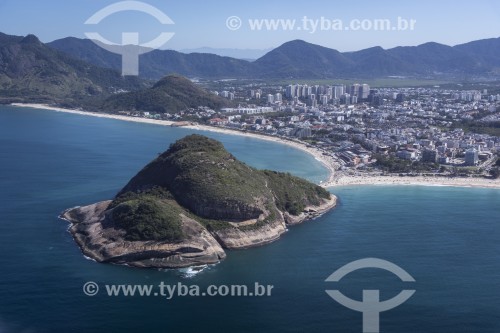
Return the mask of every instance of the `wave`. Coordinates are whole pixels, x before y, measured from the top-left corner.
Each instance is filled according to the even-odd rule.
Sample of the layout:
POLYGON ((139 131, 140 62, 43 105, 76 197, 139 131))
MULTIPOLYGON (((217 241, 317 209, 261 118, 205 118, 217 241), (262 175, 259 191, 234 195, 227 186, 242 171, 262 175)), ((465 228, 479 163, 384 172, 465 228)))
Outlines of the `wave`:
POLYGON ((206 265, 192 266, 185 268, 181 268, 177 270, 181 273, 181 275, 182 277, 187 278, 192 278, 204 271, 204 270, 208 268, 208 265, 204 264, 206 265))

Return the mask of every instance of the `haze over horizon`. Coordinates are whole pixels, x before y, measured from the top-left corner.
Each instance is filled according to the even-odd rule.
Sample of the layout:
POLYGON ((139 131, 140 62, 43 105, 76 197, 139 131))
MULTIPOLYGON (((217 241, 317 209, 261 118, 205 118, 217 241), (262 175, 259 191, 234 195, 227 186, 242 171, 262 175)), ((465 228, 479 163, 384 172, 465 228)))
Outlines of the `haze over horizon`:
POLYGON ((168 15, 175 24, 164 26, 147 14, 129 11, 113 14, 96 26, 84 25, 85 21, 101 9, 118 1, 107 0, 98 2, 87 0, 78 3, 55 0, 43 3, 33 0, 5 0, 0 5, 0 32, 15 35, 36 34, 44 43, 70 36, 86 39, 85 32, 97 31, 108 40, 119 43, 123 32, 139 32, 141 44, 157 37, 160 32, 169 31, 176 35, 161 48, 178 50, 203 48, 226 49, 265 49, 274 48, 288 41, 297 39, 345 52, 380 46, 385 49, 400 46, 412 46, 430 42, 436 42, 452 46, 475 40, 498 37, 500 29, 500 3, 492 0, 480 0, 475 2, 473 7, 467 3, 457 3, 449 0, 434 2, 427 0, 409 3, 394 3, 390 1, 371 2, 367 1, 357 2, 355 9, 349 2, 329 3, 314 1, 306 6, 296 6, 281 0, 272 3, 259 1, 250 3, 235 3, 224 0, 214 4, 192 1, 178 3, 156 0, 144 1, 168 15), (341 31, 304 29, 301 24, 304 17, 313 20, 341 20, 346 24, 353 20, 367 20, 388 19, 394 22, 399 18, 416 21, 414 30, 394 31, 341 31), (249 20, 261 20, 266 19, 296 20, 297 24, 293 29, 251 29, 249 20), (242 26, 235 30, 228 29, 227 18, 235 16, 241 19, 242 26))

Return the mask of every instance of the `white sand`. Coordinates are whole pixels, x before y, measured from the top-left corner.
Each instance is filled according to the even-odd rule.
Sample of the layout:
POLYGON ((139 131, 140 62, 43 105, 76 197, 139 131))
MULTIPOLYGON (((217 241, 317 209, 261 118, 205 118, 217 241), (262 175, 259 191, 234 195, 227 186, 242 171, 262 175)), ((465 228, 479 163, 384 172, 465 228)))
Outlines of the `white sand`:
MULTIPOLYGON (((264 135, 223 128, 201 125, 191 125, 182 127, 190 129, 216 132, 231 135, 236 135, 271 141, 290 146, 310 154, 317 160, 323 164, 329 171, 329 175, 328 179, 320 184, 324 187, 329 187, 351 185, 414 185, 470 187, 500 188, 500 179, 494 180, 479 178, 462 178, 428 177, 421 176, 413 177, 387 176, 351 176, 341 175, 335 177, 338 165, 331 156, 324 155, 321 150, 313 147, 309 147, 302 143, 264 135)), ((15 103, 11 106, 27 107, 69 113, 81 115, 144 123, 159 125, 170 126, 177 123, 172 121, 148 119, 145 118, 74 110, 54 107, 42 104, 27 104, 15 103)))
POLYGON ((403 177, 397 176, 342 176, 327 185, 330 186, 359 185, 415 185, 438 186, 470 187, 493 188, 500 189, 500 179, 492 180, 493 179, 478 178, 456 177, 452 178, 435 176, 437 177, 428 176, 403 177))

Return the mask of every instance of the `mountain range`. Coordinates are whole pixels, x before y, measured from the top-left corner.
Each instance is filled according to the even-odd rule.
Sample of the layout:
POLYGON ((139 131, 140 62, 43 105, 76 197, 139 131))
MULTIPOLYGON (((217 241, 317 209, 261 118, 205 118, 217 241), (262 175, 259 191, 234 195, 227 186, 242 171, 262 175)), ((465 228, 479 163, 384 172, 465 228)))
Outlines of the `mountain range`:
POLYGON ((217 109, 229 105, 229 101, 206 91, 187 79, 178 75, 168 75, 155 83, 138 77, 130 76, 122 76, 119 71, 107 67, 104 59, 107 54, 103 54, 103 62, 96 65, 76 58, 41 43, 36 36, 30 35, 23 37, 0 34, 0 103, 6 104, 16 102, 47 103, 72 108, 83 108, 93 111, 105 110, 110 111, 132 111, 136 110, 174 113, 178 111, 199 106, 206 106, 217 109))
MULTIPOLYGON (((170 73, 175 73, 190 77, 206 77, 214 78, 230 76, 242 77, 251 75, 251 69, 250 62, 243 60, 220 56, 212 54, 196 53, 186 54, 171 50, 154 50, 140 56, 139 69, 140 76, 147 79, 157 80, 170 73)), ((101 67, 121 70, 121 56, 105 50, 92 41, 87 39, 78 39, 73 37, 69 37, 46 44, 51 47, 73 57, 101 67)))
MULTIPOLYGON (((343 52, 298 40, 288 42, 274 49, 252 62, 208 53, 194 53, 186 54, 171 50, 155 50, 140 57, 140 76, 150 79, 158 79, 169 73, 176 73, 190 77, 213 78, 248 78, 252 79, 267 78, 317 79, 348 78, 370 78, 386 76, 401 76, 434 77, 438 76, 459 77, 496 75, 500 69, 500 38, 491 38, 453 46, 431 42, 415 46, 407 46, 388 49, 374 47, 354 52, 343 52)), ((104 50, 90 40, 69 37, 48 43, 49 46, 71 56, 98 66, 119 70, 121 65, 120 56, 104 50)))
POLYGON ((99 96, 112 94, 121 91, 127 91, 145 88, 147 84, 142 80, 136 77, 122 77, 119 72, 112 69, 102 68, 72 57, 47 46, 39 41, 33 34, 25 37, 11 36, 0 33, 0 102, 63 102, 69 104, 86 99, 93 99, 99 96))
POLYGON ((91 110, 138 110, 174 113, 182 109, 199 106, 207 106, 216 109, 229 104, 227 100, 209 93, 181 76, 211 79, 228 78, 253 79, 304 79, 371 78, 391 76, 435 77, 442 76, 459 78, 476 77, 497 77, 500 72, 500 38, 481 40, 452 47, 435 43, 428 43, 413 47, 398 47, 387 50, 377 47, 347 53, 297 40, 288 42, 252 62, 213 54, 197 53, 186 54, 170 50, 154 50, 141 56, 140 63, 140 77, 120 75, 121 57, 98 46, 93 41, 71 37, 44 44, 35 35, 21 36, 11 36, 0 33, 0 103, 26 102, 55 103, 67 107, 81 107, 91 110))
POLYGON ((266 49, 248 49, 226 48, 222 48, 200 47, 202 48, 187 49, 183 49, 179 51, 186 54, 193 53, 208 53, 217 55, 230 57, 238 59, 253 61, 263 56, 268 52, 272 50, 272 48, 266 49))

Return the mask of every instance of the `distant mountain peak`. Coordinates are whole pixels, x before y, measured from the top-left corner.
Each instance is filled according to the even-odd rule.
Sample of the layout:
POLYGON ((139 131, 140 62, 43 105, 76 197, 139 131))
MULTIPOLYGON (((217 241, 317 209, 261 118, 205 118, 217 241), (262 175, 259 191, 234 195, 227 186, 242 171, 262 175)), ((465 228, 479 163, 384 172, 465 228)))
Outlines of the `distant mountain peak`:
POLYGON ((297 44, 308 45, 315 45, 313 44, 300 39, 294 39, 296 40, 292 40, 284 43, 280 46, 289 45, 297 44))
POLYGON ((380 46, 375 46, 371 47, 363 50, 375 51, 379 52, 381 51, 385 51, 385 49, 380 46))
POLYGON ((452 47, 447 45, 435 42, 428 42, 421 44, 416 47, 423 48, 423 47, 427 48, 431 48, 438 49, 447 48, 452 49, 452 47))
POLYGON ((284 43, 272 51, 291 47, 297 48, 299 47, 308 48, 312 48, 329 50, 338 52, 337 50, 329 48, 319 45, 311 43, 308 42, 300 39, 296 39, 296 40, 289 41, 284 43))
POLYGON ((21 43, 26 44, 35 44, 40 45, 42 44, 38 37, 32 34, 28 34, 28 35, 24 37, 21 41, 21 43))

